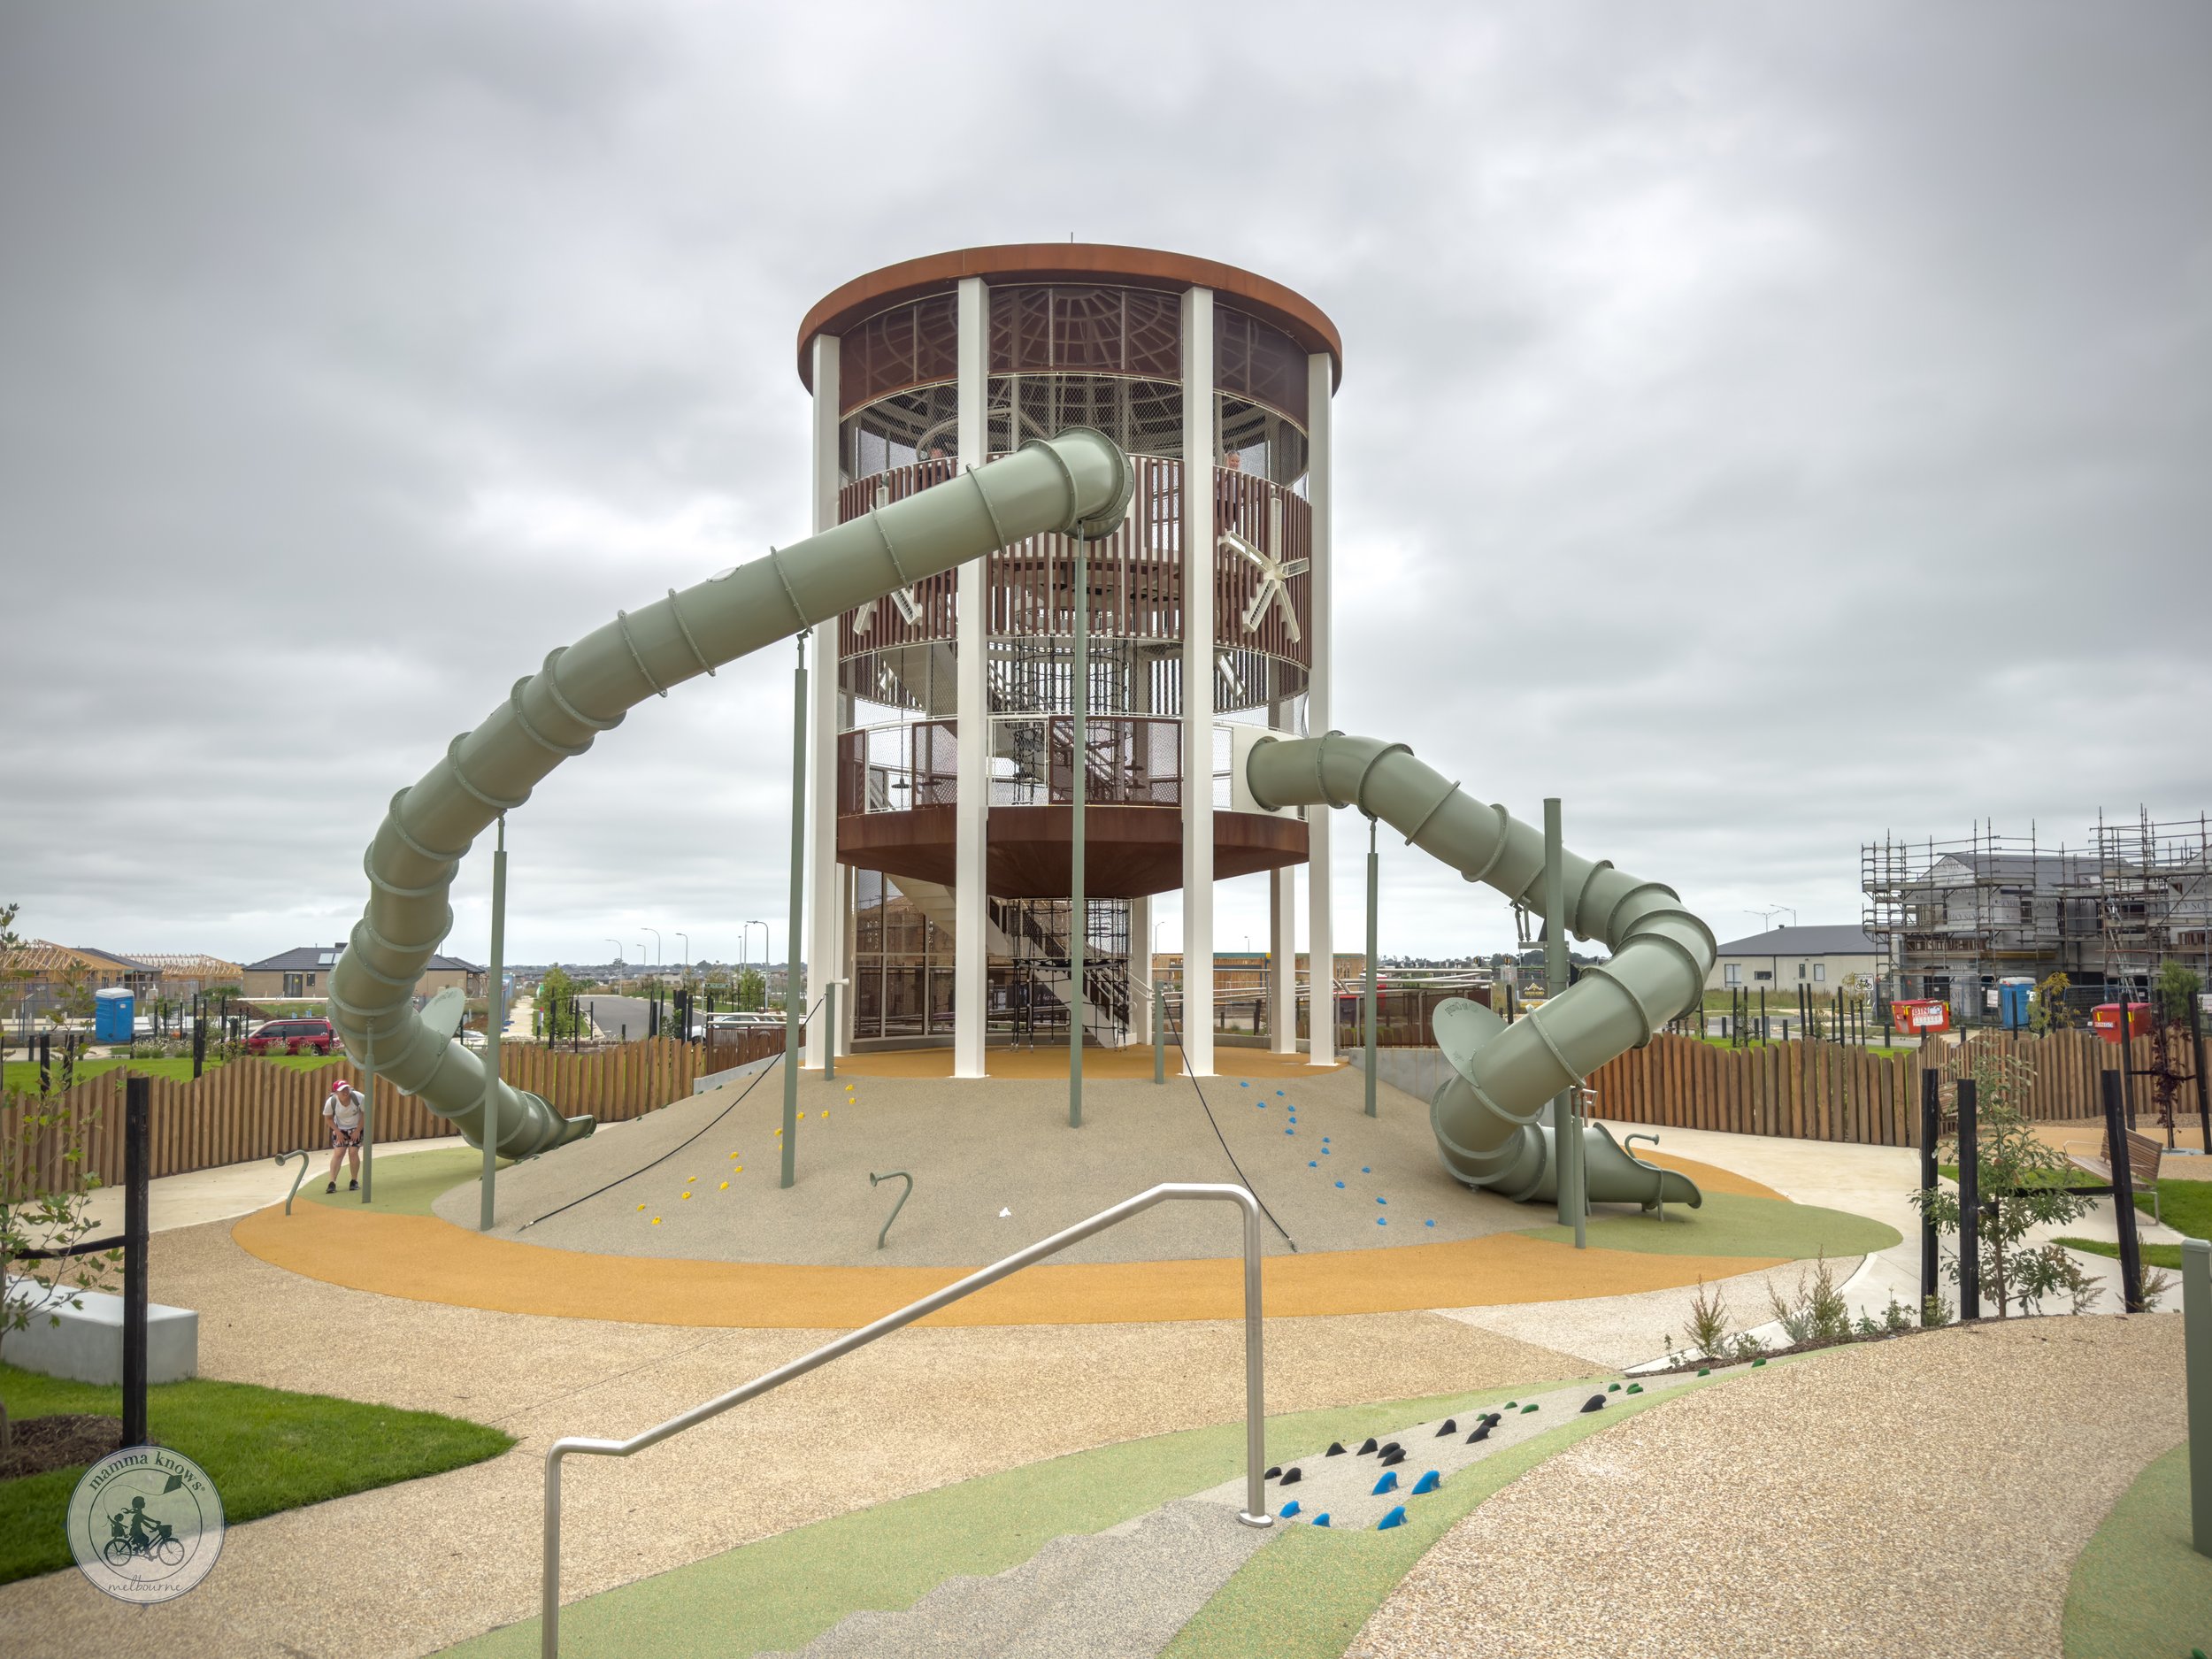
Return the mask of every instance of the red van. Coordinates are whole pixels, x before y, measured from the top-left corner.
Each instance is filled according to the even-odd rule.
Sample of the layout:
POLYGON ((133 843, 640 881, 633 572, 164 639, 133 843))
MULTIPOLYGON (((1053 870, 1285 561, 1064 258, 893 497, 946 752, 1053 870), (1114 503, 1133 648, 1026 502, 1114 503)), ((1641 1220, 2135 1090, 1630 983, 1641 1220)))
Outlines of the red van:
POLYGON ((246 1039, 245 1047, 248 1055, 264 1055, 278 1051, 293 1055, 311 1052, 326 1056, 333 1053, 339 1041, 334 1026, 326 1018, 296 1018, 270 1021, 255 1029, 246 1039))

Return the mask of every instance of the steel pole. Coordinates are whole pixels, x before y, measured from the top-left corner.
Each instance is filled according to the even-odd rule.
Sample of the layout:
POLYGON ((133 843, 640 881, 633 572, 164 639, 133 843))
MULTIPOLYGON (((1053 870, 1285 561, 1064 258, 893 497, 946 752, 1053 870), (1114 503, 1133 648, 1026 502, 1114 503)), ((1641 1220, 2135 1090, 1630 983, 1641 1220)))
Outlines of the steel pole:
POLYGON ((1084 972, 1087 955, 1085 818, 1087 810, 1088 626, 1087 607, 1087 540, 1079 534, 1075 539, 1073 616, 1073 657, 1071 680, 1072 764, 1071 850, 1071 882, 1070 924, 1070 1128, 1082 1125, 1084 972))
POLYGON ((1371 1118, 1377 1118, 1377 1023, 1379 931, 1379 856, 1377 848, 1377 819, 1370 816, 1370 842, 1366 864, 1366 973, 1363 992, 1364 1047, 1364 1112, 1371 1118))
POLYGON ((834 1078, 834 1052, 837 1033, 836 994, 838 981, 833 979, 826 981, 824 999, 825 1035, 823 1058, 823 1067, 826 1081, 833 1081, 834 1078))
POLYGON ((789 1188, 795 1181, 795 1146, 803 1003, 800 986, 799 942, 803 936, 808 674, 805 654, 807 639, 813 630, 805 627, 795 637, 793 768, 786 999, 787 1046, 785 1062, 780 1187, 789 1188))
POLYGON ((482 1151, 479 1230, 489 1233, 494 1224, 502 1037, 505 1013, 503 990, 503 934, 506 893, 507 853, 504 845, 504 815, 497 818, 497 834, 493 860, 489 966, 485 1062, 485 1086, 481 1133, 482 1151))
POLYGON ((361 1166, 361 1202, 365 1205, 372 1202, 376 1083, 374 1034, 373 1028, 364 1033, 365 1096, 361 1166))
POLYGON ((1155 1076, 1155 1085, 1164 1085, 1165 1080, 1165 1045, 1164 1030, 1166 1012, 1166 1002, 1164 986, 1158 979, 1156 966, 1154 970, 1152 986, 1155 1076))
POLYGON ((2192 1238, 2182 1241, 2182 1283, 2185 1325, 2185 1379, 2193 1548, 2201 1555, 2212 1555, 2212 1241, 2192 1238))
MULTIPOLYGON (((1565 993, 1570 974, 1566 933, 1561 799, 1548 796, 1544 803, 1544 881, 1546 1010, 1565 993)), ((1559 1225, 1573 1227, 1577 1248, 1586 1248, 1585 1211, 1579 1174, 1581 1147, 1575 1092, 1572 1087, 1554 1097, 1555 1180, 1559 1225)))

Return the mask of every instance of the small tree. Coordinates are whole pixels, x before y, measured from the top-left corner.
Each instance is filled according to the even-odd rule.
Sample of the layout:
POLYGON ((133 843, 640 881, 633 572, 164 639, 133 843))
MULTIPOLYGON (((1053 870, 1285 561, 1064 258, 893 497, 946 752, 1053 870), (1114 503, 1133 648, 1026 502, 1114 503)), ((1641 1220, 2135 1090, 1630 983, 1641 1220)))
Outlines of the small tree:
POLYGON ((572 1034, 576 1021, 571 1002, 577 988, 574 981, 557 964, 549 968, 540 982, 535 997, 541 1035, 551 1041, 558 1041, 572 1034))
POLYGON ((766 984, 764 977, 758 969, 748 966, 741 971, 737 979, 735 992, 737 1009, 746 1011, 757 1011, 764 1008, 766 998, 766 984))
POLYGON ((2031 1031, 2039 1035, 2070 1028, 2071 1025, 2071 1011, 2065 999, 2071 987, 2069 976, 2063 972, 2055 972, 2040 982, 2036 988, 2031 1017, 2031 1031))
MULTIPOLYGON (((2062 1225, 2087 1212, 2093 1202, 2067 1187, 2070 1165, 2063 1155, 2037 1137, 2016 1103, 2032 1079, 2032 1065, 1993 1048, 1970 1043, 1961 1050, 1967 1073, 1977 1082, 1977 1161, 1978 1193, 1998 1196, 1984 1199, 1978 1229, 1983 1287, 1995 1299, 1999 1317, 2009 1317, 2013 1303, 2023 1315, 2039 1310, 2043 1298, 2063 1293, 2077 1312, 2085 1311, 2098 1294, 2093 1281, 2056 1243, 2030 1248, 2027 1236, 2039 1226, 2062 1225)), ((1939 1233, 1957 1237, 1962 1215, 1958 1189, 1939 1186, 1932 1190, 1916 1190, 1909 1197, 1939 1233)), ((1943 1142, 1947 1163, 1960 1164, 1956 1135, 1943 1142)), ((1946 1266, 1953 1283, 1962 1282, 1955 1247, 1946 1266)))
POLYGON ((2203 986, 2198 973, 2177 960, 2166 961, 2151 993, 2154 1016, 2152 1070, 2159 1124, 2166 1130, 2169 1148, 2176 1144, 2177 1093, 2180 1081, 2187 1075, 2178 1065, 2176 1048, 2187 1030, 2193 1006, 2203 986))
MULTIPOLYGON (((26 1261, 26 1251, 64 1251, 83 1241, 96 1224, 88 1209, 91 1194, 101 1184, 98 1175, 84 1168, 83 1140, 96 1114, 65 1114, 23 1096, 11 1104, 0 1091, 0 1285, 6 1287, 5 1302, 0 1302, 0 1348, 10 1333, 27 1329, 39 1317, 58 1325, 61 1307, 82 1308, 81 1293, 104 1288, 120 1259, 120 1251, 26 1261)), ((4 1402, 0 1402, 0 1452, 12 1446, 12 1432, 4 1402)))

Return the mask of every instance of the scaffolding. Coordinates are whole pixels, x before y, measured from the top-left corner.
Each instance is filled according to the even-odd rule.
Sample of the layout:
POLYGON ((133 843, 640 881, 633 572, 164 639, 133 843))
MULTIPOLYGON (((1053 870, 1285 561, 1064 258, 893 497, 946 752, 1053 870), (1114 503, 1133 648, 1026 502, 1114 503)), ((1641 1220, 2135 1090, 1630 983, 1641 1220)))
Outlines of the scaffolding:
POLYGON ((2212 980, 2212 847, 2206 818, 2159 823, 2141 810, 2134 823, 2106 819, 2102 812, 2085 842, 2046 844, 2032 824, 2028 837, 2008 836, 1978 820, 1969 837, 1955 841, 1884 839, 1862 844, 1863 919, 1883 959, 1883 995, 1947 1001, 1962 1020, 1993 1016, 2001 980, 2067 975, 2070 999, 2081 1006, 2109 999, 2124 988, 2140 997, 2166 960, 2182 959, 2212 980))

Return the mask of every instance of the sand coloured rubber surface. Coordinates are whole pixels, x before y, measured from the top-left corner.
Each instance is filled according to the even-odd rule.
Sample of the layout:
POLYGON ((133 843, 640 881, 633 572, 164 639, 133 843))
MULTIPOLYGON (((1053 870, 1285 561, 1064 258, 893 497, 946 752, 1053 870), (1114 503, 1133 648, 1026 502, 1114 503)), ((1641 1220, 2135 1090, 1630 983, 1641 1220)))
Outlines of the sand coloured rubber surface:
MULTIPOLYGON (((1064 1084, 1050 1079, 873 1079, 845 1093, 818 1078, 801 1080, 796 1134, 798 1186, 780 1187, 781 1092, 753 1084, 710 1091, 523 1164, 500 1179, 496 1237, 563 1251, 757 1263, 971 1269, 1077 1223, 1158 1182, 1249 1182, 1271 1217, 1261 1241, 1271 1256, 1312 1253, 1393 1248, 1410 1225, 1442 1243, 1542 1225, 1548 1211, 1460 1187, 1439 1162, 1425 1109, 1409 1096, 1382 1089, 1379 1118, 1362 1115, 1360 1078, 1340 1071, 1293 1082, 1282 1096, 1207 1083, 1208 1115, 1193 1084, 1104 1079, 1091 1085, 1083 1130, 1068 1130, 1064 1084), (887 1169, 910 1171, 915 1183, 885 1248, 877 1248, 888 1204, 868 1178, 887 1169), (1295 1098, 1301 1121, 1328 1135, 1318 1148, 1282 1133, 1285 1100, 1295 1098)), ((1064 1263, 1232 1258, 1242 1250, 1237 1221, 1218 1204, 1170 1203, 1075 1245, 1064 1263)), ((1732 1256, 1754 1246, 1698 1250, 1699 1213, 1671 1210, 1665 1225, 1627 1207, 1600 1207, 1628 1231, 1666 1232, 1671 1250, 1732 1256)), ((440 1198, 434 1213, 474 1231, 480 1205, 471 1183, 440 1198)), ((1690 1171, 1717 1189, 1734 1184, 1718 1171, 1690 1171)), ((1778 1243, 1766 1256, 1811 1255, 1778 1243)))
MULTIPOLYGON (((231 1236, 252 1256, 311 1279, 396 1297, 495 1310, 658 1325, 756 1328, 850 1329, 957 1280, 958 1268, 878 1268, 660 1260, 547 1249, 475 1233, 433 1217, 365 1214, 342 1207, 299 1206, 289 1218, 276 1205, 239 1220, 231 1236)), ((1681 1286, 1784 1260, 1567 1249, 1509 1233, 1466 1240, 1270 1258, 1263 1303, 1270 1317, 1308 1317, 1563 1300, 1681 1286)), ((930 1317, 929 1324, 955 1325, 1079 1325, 1237 1318, 1242 1315, 1241 1261, 1224 1258, 1131 1263, 1041 1263, 930 1317)))

